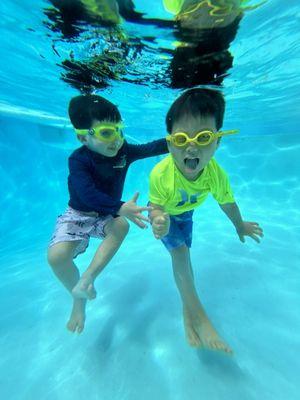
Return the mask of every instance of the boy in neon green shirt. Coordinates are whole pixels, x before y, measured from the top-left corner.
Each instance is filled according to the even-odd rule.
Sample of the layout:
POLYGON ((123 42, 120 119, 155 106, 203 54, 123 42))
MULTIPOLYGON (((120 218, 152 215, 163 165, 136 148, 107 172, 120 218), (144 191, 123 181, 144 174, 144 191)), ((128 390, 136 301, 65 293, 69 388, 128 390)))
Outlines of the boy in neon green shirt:
POLYGON ((207 316, 196 291, 190 257, 190 250, 192 239, 192 220, 193 210, 204 202, 210 192, 234 225, 241 242, 245 241, 244 237, 249 236, 259 243, 259 237, 263 237, 263 232, 258 223, 243 221, 238 207, 236 203, 226 174, 213 157, 222 136, 235 133, 236 131, 220 131, 223 121, 225 103, 222 94, 218 91, 207 89, 191 89, 182 94, 172 105, 166 116, 168 146, 170 154, 155 166, 150 175, 150 204, 153 208, 150 212, 153 233, 156 238, 161 240, 171 254, 174 276, 183 304, 183 315, 186 334, 189 344, 195 347, 212 349, 232 353, 231 349, 220 337, 207 316))

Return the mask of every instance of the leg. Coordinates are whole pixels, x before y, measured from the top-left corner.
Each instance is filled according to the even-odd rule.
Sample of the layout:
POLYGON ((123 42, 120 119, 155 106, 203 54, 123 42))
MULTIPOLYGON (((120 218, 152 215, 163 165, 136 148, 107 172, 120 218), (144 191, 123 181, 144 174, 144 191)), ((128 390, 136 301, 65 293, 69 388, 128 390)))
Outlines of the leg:
MULTIPOLYGON (((61 242, 56 244, 49 248, 48 253, 48 261, 54 273, 70 293, 78 281, 79 279, 79 272, 73 261, 74 252, 80 241, 72 241, 68 242, 61 242)), ((86 299, 73 299, 73 306, 70 318, 67 324, 67 328, 71 331, 81 333, 84 327, 85 317, 85 311, 86 299)))
POLYGON ((72 293, 75 298, 83 298, 92 299, 96 297, 96 292, 94 286, 94 282, 96 278, 109 262, 118 250, 127 234, 129 229, 129 225, 126 219, 122 217, 118 217, 108 222, 104 229, 105 233, 105 238, 97 250, 95 255, 91 263, 87 269, 83 274, 81 278, 72 291, 72 293))
POLYGON ((227 353, 231 353, 231 350, 227 344, 220 338, 207 316, 198 296, 195 286, 192 268, 191 264, 189 248, 183 245, 177 248, 176 248, 171 251, 173 270, 174 276, 183 304, 183 314, 187 338, 191 346, 200 347, 216 350, 223 351, 227 353))

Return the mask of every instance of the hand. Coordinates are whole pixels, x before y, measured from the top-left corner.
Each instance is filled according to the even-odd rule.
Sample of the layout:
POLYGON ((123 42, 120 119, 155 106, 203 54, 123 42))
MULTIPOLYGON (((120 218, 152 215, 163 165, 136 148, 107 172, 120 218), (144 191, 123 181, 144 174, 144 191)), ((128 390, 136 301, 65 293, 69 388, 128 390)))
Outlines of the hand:
POLYGON ((259 224, 255 222, 249 222, 243 221, 242 226, 236 229, 236 230, 241 242, 245 243, 245 239, 244 236, 249 236, 258 243, 260 243, 260 241, 259 237, 263 238, 263 231, 259 224))
POLYGON ((152 219, 152 227, 153 233, 156 239, 160 239, 167 234, 168 234, 170 225, 170 218, 168 214, 167 213, 163 213, 162 215, 157 216, 152 219))
POLYGON ((143 229, 147 228, 147 225, 143 222, 142 221, 150 222, 149 219, 142 214, 143 211, 150 211, 154 208, 150 207, 141 207, 137 206, 136 202, 140 193, 136 192, 131 200, 128 201, 123 204, 118 212, 118 215, 123 216, 131 221, 139 227, 143 229))

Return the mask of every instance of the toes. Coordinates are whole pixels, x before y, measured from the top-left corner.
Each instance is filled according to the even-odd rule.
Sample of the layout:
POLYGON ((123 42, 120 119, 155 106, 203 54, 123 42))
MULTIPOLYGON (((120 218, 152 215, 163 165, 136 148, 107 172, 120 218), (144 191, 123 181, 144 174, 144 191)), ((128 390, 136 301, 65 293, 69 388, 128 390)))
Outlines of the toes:
POLYGON ((200 338, 198 336, 194 331, 193 334, 193 347, 198 347, 198 348, 202 347, 202 344, 200 338))
POLYGON ((232 349, 231 351, 230 347, 227 346, 226 343, 222 342, 218 342, 218 347, 220 350, 225 352, 226 353, 230 354, 232 353, 232 349))
POLYGON ((203 340, 203 347, 210 350, 217 351, 222 351, 228 353, 232 352, 231 351, 224 343, 218 340, 203 340))
POLYGON ((69 321, 67 324, 67 329, 71 332, 73 332, 82 333, 82 332, 84 328, 84 323, 76 321, 69 321))
POLYGON ((186 326, 186 334, 188 341, 189 345, 192 347, 198 347, 198 348, 202 346, 201 341, 198 335, 197 334, 194 330, 194 329, 189 326, 186 326))
POLYGON ((201 345, 200 339, 194 334, 189 334, 188 336, 188 340, 191 347, 200 347, 201 345))
POLYGON ((213 347, 215 350, 222 351, 228 354, 232 354, 232 350, 223 342, 221 341, 217 341, 213 342, 213 347))
POLYGON ((75 332, 76 324, 73 323, 75 322, 69 321, 67 324, 67 329, 72 332, 75 332))

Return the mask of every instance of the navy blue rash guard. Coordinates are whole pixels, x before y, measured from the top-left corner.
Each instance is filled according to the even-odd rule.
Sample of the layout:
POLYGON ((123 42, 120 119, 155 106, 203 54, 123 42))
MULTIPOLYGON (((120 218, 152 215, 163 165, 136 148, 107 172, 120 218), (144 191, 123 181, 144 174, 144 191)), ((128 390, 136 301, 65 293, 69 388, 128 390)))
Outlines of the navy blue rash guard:
POLYGON ((125 180, 129 165, 136 160, 163 154, 168 153, 167 143, 165 139, 160 139, 149 143, 138 145, 129 144, 125 141, 123 145, 115 157, 106 157, 90 150, 85 146, 83 146, 73 152, 69 158, 69 169, 68 186, 70 197, 69 206, 76 210, 87 212, 95 211, 104 216, 110 214, 115 216, 124 202, 121 199, 125 180))

